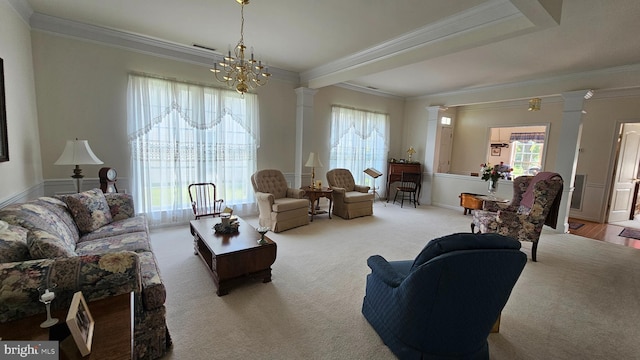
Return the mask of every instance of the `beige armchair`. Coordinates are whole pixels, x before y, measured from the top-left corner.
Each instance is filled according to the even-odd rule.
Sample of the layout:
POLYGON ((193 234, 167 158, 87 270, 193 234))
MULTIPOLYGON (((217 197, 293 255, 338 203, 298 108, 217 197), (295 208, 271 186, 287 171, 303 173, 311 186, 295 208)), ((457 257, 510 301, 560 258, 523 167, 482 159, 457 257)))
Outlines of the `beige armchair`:
POLYGON ((356 185, 352 173, 347 169, 337 169, 329 170, 326 175, 330 188, 333 189, 333 214, 346 219, 371 215, 373 214, 373 208, 374 194, 369 192, 370 186, 356 185))
POLYGON ((267 169, 258 171, 252 175, 251 180, 254 189, 259 211, 259 222, 260 226, 267 226, 274 232, 281 232, 296 227, 309 224, 309 200, 304 197, 304 190, 289 188, 284 175, 278 170, 267 169))

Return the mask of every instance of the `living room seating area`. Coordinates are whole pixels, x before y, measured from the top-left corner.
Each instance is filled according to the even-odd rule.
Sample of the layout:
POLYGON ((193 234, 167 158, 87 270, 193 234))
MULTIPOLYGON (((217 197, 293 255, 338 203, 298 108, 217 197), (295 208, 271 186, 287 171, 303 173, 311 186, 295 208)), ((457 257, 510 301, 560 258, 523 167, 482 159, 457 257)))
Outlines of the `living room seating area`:
POLYGON ((0 210, 0 224, 4 224, 0 234, 0 321, 5 322, 46 311, 39 301, 38 288, 53 288, 57 298, 51 303, 54 309, 68 309, 74 293, 80 290, 91 308, 91 301, 133 292, 135 301, 134 308, 133 354, 135 359, 156 359, 162 357, 172 344, 165 318, 165 308, 166 292, 151 245, 147 223, 144 216, 136 216, 131 195, 119 193, 103 194, 99 188, 81 193, 54 197, 43 197, 24 203, 10 205, 0 210))

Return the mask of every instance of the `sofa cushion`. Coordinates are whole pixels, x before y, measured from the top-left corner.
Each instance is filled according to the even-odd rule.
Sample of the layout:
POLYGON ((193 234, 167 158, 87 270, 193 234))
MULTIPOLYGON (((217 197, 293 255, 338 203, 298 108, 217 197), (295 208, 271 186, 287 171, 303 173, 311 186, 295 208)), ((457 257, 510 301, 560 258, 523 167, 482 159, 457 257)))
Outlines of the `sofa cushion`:
POLYGON ((79 239, 78 243, 103 238, 136 232, 148 232, 148 228, 146 218, 141 215, 138 216, 116 221, 116 220, 90 233, 85 234, 79 239))
POLYGON ((83 255, 102 254, 127 250, 136 252, 151 251, 150 247, 148 234, 145 232, 135 232, 133 233, 127 233, 115 236, 111 236, 87 241, 79 242, 76 247, 75 252, 79 255, 83 255))
POLYGON ((104 194, 101 190, 96 188, 91 190, 76 194, 60 196, 67 205, 75 221, 78 228, 82 234, 86 234, 112 222, 111 212, 104 194))
POLYGON ((42 206, 47 209, 52 213, 56 215, 59 219, 60 225, 66 225, 65 231, 65 235, 72 239, 74 244, 79 238, 80 234, 76 224, 67 206, 64 202, 57 198, 51 197, 41 197, 31 202, 42 206))
POLYGON ((30 259, 29 250, 27 244, 27 238, 28 230, 18 226, 11 225, 3 221, 0 221, 0 263, 15 262, 22 261, 30 259))
POLYGON ((29 230, 43 230, 51 234, 55 234, 65 241, 69 247, 74 248, 79 235, 77 230, 68 226, 62 218, 58 215, 57 211, 52 211, 50 206, 46 205, 38 199, 30 202, 10 205, 0 210, 0 219, 5 221, 10 224, 23 227, 29 230))
POLYGON ((36 259, 43 259, 47 258, 50 259, 76 256, 74 249, 61 238, 58 236, 45 231, 44 230, 36 229, 28 232, 27 241, 31 258, 36 259))
POLYGON ((438 238, 430 241, 416 258, 413 264, 412 269, 421 265, 438 256, 452 251, 480 249, 520 249, 521 245, 520 242, 510 237, 492 233, 481 234, 467 233, 457 233, 438 238))

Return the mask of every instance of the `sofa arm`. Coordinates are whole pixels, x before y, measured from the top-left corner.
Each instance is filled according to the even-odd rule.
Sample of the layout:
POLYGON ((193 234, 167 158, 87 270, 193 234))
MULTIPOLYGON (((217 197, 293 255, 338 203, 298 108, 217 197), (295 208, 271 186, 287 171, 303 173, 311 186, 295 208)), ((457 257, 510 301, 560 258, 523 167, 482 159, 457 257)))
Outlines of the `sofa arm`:
POLYGON ((355 185, 354 188, 354 190, 362 193, 368 193, 370 189, 370 187, 369 186, 359 185, 355 185))
POLYGON ((404 277, 400 274, 390 265, 386 259, 379 255, 375 255, 368 258, 367 265, 372 269, 372 274, 380 278, 383 282, 391 287, 397 287, 401 284, 404 279, 404 277))
POLYGON ((286 197, 291 198, 301 199, 304 198, 305 192, 303 189, 300 189, 288 188, 286 197))
POLYGON ((331 187, 334 193, 340 194, 344 196, 345 192, 346 194, 346 189, 341 187, 331 187))
POLYGON ((43 312, 45 308, 39 300, 38 288, 52 288, 56 296, 51 305, 53 309, 67 309, 75 292, 82 291, 83 295, 88 302, 108 297, 133 292, 141 293, 141 278, 139 257, 135 252, 127 251, 98 255, 92 255, 53 259, 42 259, 0 264, 0 323, 43 312))
POLYGON ((121 220, 135 216, 135 211, 133 199, 130 194, 118 193, 106 193, 105 197, 109 206, 113 221, 121 220))

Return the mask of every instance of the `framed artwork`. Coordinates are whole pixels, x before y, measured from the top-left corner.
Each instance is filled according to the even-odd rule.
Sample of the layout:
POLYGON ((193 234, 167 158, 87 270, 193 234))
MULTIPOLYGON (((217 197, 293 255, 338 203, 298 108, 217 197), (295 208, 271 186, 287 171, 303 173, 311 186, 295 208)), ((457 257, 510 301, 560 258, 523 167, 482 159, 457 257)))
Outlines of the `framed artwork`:
POLYGON ((501 154, 501 148, 497 147, 492 147, 491 150, 491 156, 500 156, 501 154))
POLYGON ((4 69, 3 64, 3 60, 4 59, 0 58, 0 162, 9 161, 8 146, 7 122, 6 113, 5 92, 4 69))
POLYGON ((69 311, 66 318, 66 323, 74 341, 80 352, 83 357, 87 355, 91 352, 91 347, 94 327, 95 323, 84 298, 81 291, 79 291, 74 294, 69 311))

